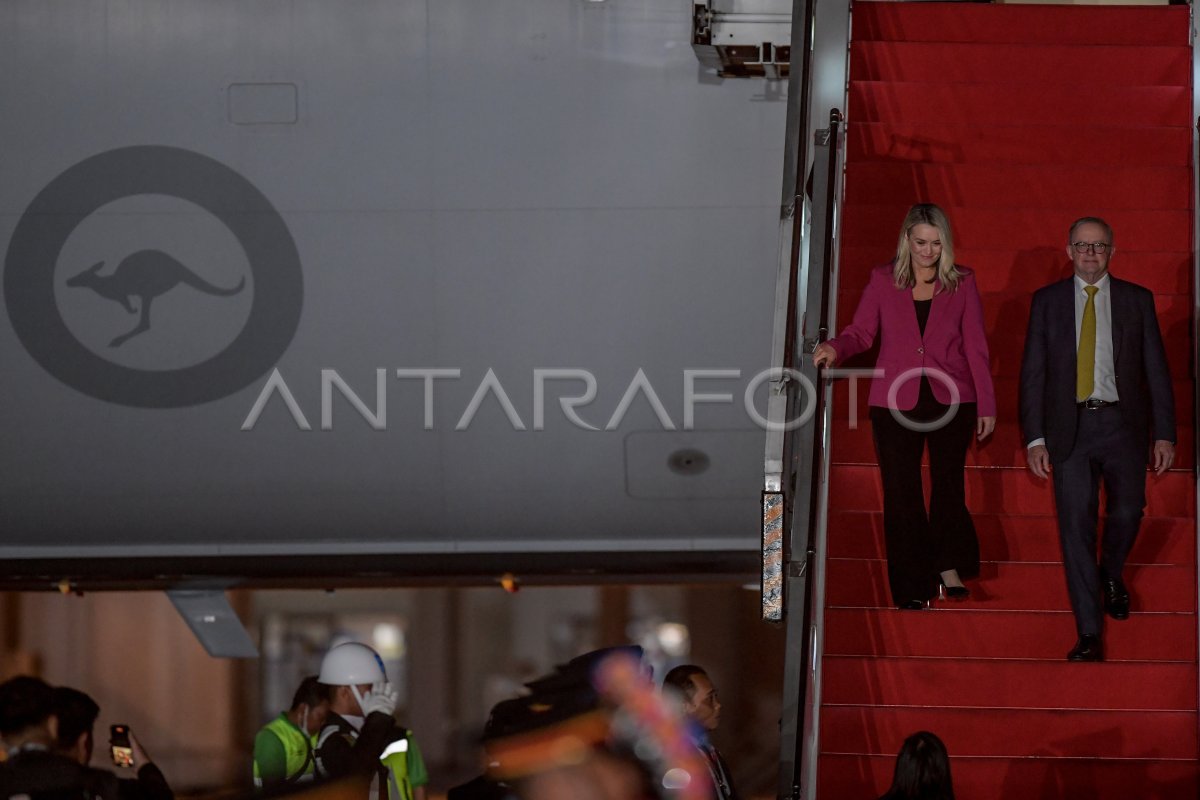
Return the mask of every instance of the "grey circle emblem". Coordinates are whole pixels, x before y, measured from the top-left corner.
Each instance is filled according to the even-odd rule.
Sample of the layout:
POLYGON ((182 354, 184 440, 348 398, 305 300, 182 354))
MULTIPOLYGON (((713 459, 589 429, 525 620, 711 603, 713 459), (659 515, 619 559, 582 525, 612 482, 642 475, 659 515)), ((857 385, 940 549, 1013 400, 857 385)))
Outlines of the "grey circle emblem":
POLYGON ((136 146, 112 150, 87 158, 58 175, 33 199, 17 224, 7 250, 3 281, 8 316, 22 345, 45 370, 64 383, 95 398, 123 405, 150 408, 173 408, 197 405, 225 397, 251 384, 273 366, 288 347, 298 327, 303 303, 303 279, 299 254, 285 222, 267 198, 245 178, 222 163, 193 151, 163 146, 136 146), (132 195, 167 195, 187 200, 205 209, 229 229, 244 250, 252 273, 253 297, 247 322, 230 345, 203 362, 174 370, 142 370, 114 363, 95 354, 75 338, 65 323, 56 302, 54 280, 56 262, 69 236, 86 217, 110 202, 132 195))

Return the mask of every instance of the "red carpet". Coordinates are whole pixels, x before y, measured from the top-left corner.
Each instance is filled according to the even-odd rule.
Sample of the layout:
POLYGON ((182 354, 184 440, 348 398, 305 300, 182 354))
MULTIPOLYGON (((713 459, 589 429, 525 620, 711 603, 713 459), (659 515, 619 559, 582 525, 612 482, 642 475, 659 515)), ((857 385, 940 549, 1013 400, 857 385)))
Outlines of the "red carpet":
POLYGON ((891 257, 903 212, 915 201, 937 202, 954 222, 958 261, 974 268, 982 290, 1000 415, 996 434, 969 456, 968 503, 975 516, 984 564, 970 602, 937 604, 931 612, 900 612, 889 608, 882 531, 882 497, 867 417, 865 381, 853 410, 844 381, 836 391, 818 784, 824 798, 874 798, 886 789, 902 739, 918 729, 933 730, 947 742, 959 798, 1195 798, 1200 792, 1195 501, 1193 476, 1192 291, 1191 53, 1187 7, 1049 6, 857 2, 853 9, 846 187, 838 319, 849 320, 869 269, 891 257), (1116 228, 1113 272, 1154 290, 1176 388, 1180 440, 1176 470, 1148 482, 1149 508, 1126 574, 1136 609, 1129 621, 1106 623, 1107 663, 1072 665, 1063 659, 1075 638, 1058 548, 1051 488, 1027 472, 1016 412, 1017 378, 1031 292, 1071 270, 1063 249, 1069 222, 1088 213, 1106 217, 1116 228))

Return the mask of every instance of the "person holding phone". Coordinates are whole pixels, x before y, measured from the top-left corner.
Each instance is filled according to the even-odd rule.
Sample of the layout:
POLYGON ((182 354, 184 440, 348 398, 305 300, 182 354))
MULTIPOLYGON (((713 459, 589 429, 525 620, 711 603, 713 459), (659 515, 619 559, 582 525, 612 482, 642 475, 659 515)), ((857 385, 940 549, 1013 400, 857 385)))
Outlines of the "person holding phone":
POLYGON ((979 289, 972 271, 955 263, 951 228, 945 213, 936 205, 923 203, 912 206, 902 223, 895 259, 873 270, 852 321, 836 337, 816 346, 813 356, 814 365, 828 367, 869 349, 879 339, 880 348, 868 401, 883 488, 883 517, 889 585, 894 605, 903 610, 925 609, 942 587, 950 600, 966 600, 970 592, 962 581, 979 575, 979 547, 974 524, 965 502, 965 460, 973 434, 981 441, 993 432, 997 412, 979 289), (922 488, 921 459, 928 445, 932 491, 927 512, 922 488))
MULTIPOLYGON (((113 773, 88 767, 94 753, 94 727, 100 712, 98 704, 86 693, 70 687, 55 687, 52 696, 53 712, 58 721, 56 751, 82 766, 98 780, 113 773)), ((174 800, 174 794, 161 770, 152 761, 128 725, 118 724, 110 727, 109 752, 115 766, 130 773, 132 777, 124 777, 116 779, 117 800, 174 800)))
POLYGON ((6 749, 5 758, 0 764, 0 798, 11 798, 23 796, 36 800, 71 797, 80 800, 119 800, 117 782, 113 774, 89 769, 76 760, 56 751, 57 720, 54 712, 52 687, 34 676, 17 676, 0 685, 0 733, 6 749))

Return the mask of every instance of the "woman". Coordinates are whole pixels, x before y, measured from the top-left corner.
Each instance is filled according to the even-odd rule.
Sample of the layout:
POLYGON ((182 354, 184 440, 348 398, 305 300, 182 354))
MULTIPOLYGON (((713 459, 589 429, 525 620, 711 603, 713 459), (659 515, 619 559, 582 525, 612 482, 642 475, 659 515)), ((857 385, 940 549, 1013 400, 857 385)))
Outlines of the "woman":
POLYGON ((879 334, 880 350, 876 366, 883 374, 873 380, 869 394, 870 414, 884 491, 884 525, 891 595, 897 608, 913 610, 924 608, 943 586, 949 598, 961 601, 970 595, 961 580, 979 575, 979 550, 974 526, 965 504, 964 473, 966 453, 973 431, 980 441, 993 432, 996 408, 979 293, 972 271, 955 264, 951 228, 943 211, 934 204, 913 205, 904 220, 894 261, 873 270, 852 321, 837 337, 816 346, 814 364, 828 367, 870 348, 879 334), (932 492, 928 514, 925 507, 919 462, 928 443, 932 492))
POLYGON ((955 800, 947 751, 941 740, 930 732, 922 731, 913 734, 906 739, 897 757, 892 785, 888 791, 880 800, 955 800))

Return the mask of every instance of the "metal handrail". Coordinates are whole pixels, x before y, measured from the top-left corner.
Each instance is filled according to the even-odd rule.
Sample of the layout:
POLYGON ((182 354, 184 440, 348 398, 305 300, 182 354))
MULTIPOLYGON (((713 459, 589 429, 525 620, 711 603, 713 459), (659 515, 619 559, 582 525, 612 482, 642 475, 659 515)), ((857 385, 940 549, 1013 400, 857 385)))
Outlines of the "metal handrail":
POLYGON ((771 355, 771 366, 783 369, 782 375, 772 383, 768 396, 762 503, 762 618, 771 622, 783 622, 785 615, 785 519, 790 519, 792 475, 789 466, 789 439, 783 426, 795 413, 795 392, 787 370, 795 365, 800 296, 799 277, 805 272, 806 218, 805 187, 810 151, 809 143, 812 60, 815 8, 815 0, 793 0, 791 40, 792 46, 792 67, 788 84, 788 111, 785 137, 782 194, 780 206, 780 258, 773 326, 775 333, 771 355))
POLYGON ((816 132, 812 195, 813 214, 810 230, 810 258, 804 310, 798 319, 787 366, 800 379, 789 384, 788 420, 801 418, 801 390, 807 385, 808 408, 803 409, 803 417, 811 420, 789 432, 784 448, 783 558, 785 570, 783 578, 785 617, 789 627, 785 654, 785 675, 781 751, 780 797, 801 797, 802 774, 812 757, 807 753, 816 724, 814 700, 819 690, 815 664, 824 570, 823 542, 828 454, 828 387, 820 384, 817 369, 810 363, 813 350, 827 335, 834 300, 831 290, 836 259, 838 202, 842 164, 840 153, 842 113, 834 108, 829 115, 829 128, 816 132))

